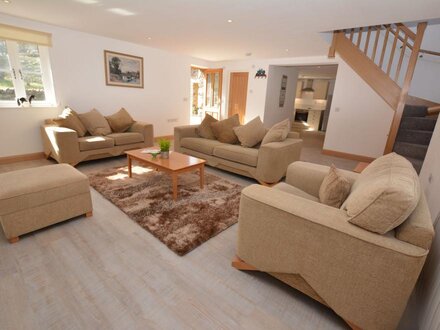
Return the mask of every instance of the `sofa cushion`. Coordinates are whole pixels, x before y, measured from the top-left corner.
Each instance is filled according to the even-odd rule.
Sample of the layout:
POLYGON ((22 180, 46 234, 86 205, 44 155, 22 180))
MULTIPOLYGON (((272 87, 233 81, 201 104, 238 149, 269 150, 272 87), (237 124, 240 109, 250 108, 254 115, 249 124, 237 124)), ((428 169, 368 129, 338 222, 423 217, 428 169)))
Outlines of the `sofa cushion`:
POLYGON ((240 126, 239 117, 237 113, 227 119, 211 123, 211 127, 215 137, 219 141, 224 143, 233 144, 238 143, 238 139, 233 129, 235 127, 240 126))
POLYGON ((112 115, 104 117, 107 119, 107 120, 112 131, 112 132, 116 133, 120 133, 124 132, 130 128, 134 122, 135 122, 131 116, 126 110, 125 108, 121 108, 119 111, 112 115))
POLYGON ((401 156, 391 153, 375 160, 362 172, 354 183, 351 192, 343 206, 350 218, 350 222, 360 227, 376 233, 383 234, 396 227, 405 221, 414 210, 419 201, 421 192, 419 180, 418 176, 411 163, 401 156))
POLYGON ((318 198, 309 194, 298 188, 294 186, 287 184, 283 182, 280 182, 271 188, 279 190, 298 196, 315 202, 319 202, 318 198))
POLYGON ((144 142, 144 137, 142 134, 135 132, 126 132, 122 133, 113 133, 106 136, 106 137, 114 139, 114 142, 116 146, 131 144, 144 142))
POLYGON ((182 147, 209 155, 213 155, 213 151, 215 147, 223 145, 224 144, 216 140, 213 140, 202 138, 186 137, 188 138, 183 138, 180 142, 182 147))
POLYGON ((108 122, 105 118, 100 112, 95 109, 85 113, 78 114, 79 118, 86 128, 89 133, 94 136, 105 135, 111 134, 112 132, 108 122))
POLYGON ((57 164, 19 170, 0 174, 0 211, 0 215, 6 215, 20 210, 32 208, 41 205, 46 204, 80 194, 89 192, 89 182, 87 177, 73 167, 67 164, 57 164))
POLYGON ((287 136, 290 131, 290 119, 286 119, 272 126, 266 134, 263 139, 261 144, 263 145, 268 143, 275 142, 280 142, 284 141, 287 137, 287 136))
POLYGON ((324 178, 319 190, 319 199, 321 203, 328 205, 333 207, 340 208, 350 192, 351 187, 351 183, 347 179, 343 177, 342 173, 332 164, 328 173, 324 178))
POLYGON ((84 136, 87 132, 86 128, 79 118, 77 113, 75 111, 68 107, 66 107, 63 111, 58 117, 58 118, 53 119, 53 122, 58 126, 68 128, 76 131, 79 137, 80 137, 84 136))
POLYGON ((211 124, 216 122, 219 121, 207 113, 199 126, 196 130, 197 134, 201 137, 208 139, 215 139, 215 136, 212 130, 211 125, 211 124))
POLYGON ((237 145, 229 145, 225 144, 225 145, 218 146, 214 148, 213 155, 217 157, 229 160, 235 162, 255 167, 257 166, 258 154, 258 149, 252 148, 248 148, 237 145))
POLYGON ((243 147, 253 147, 262 141, 266 133, 266 130, 259 116, 242 126, 238 126, 233 128, 235 134, 243 147))
POLYGON ((80 151, 85 151, 99 149, 106 148, 110 148, 114 146, 114 139, 103 136, 86 136, 84 137, 78 138, 79 146, 80 151))

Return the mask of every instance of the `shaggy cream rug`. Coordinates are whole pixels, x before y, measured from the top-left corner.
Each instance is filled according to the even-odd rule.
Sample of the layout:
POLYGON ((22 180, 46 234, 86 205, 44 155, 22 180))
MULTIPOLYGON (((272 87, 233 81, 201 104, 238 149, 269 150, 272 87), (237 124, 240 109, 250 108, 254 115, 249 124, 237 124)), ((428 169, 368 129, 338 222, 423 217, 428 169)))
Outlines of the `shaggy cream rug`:
POLYGON ((214 175, 205 173, 205 189, 200 189, 198 172, 182 174, 178 176, 178 201, 172 201, 172 185, 170 176, 164 173, 155 171, 149 168, 140 166, 133 166, 133 177, 129 179, 127 167, 116 167, 88 174, 91 186, 124 212, 133 220, 156 237, 169 248, 180 256, 184 255, 237 222, 239 206, 240 194, 242 187, 214 175))

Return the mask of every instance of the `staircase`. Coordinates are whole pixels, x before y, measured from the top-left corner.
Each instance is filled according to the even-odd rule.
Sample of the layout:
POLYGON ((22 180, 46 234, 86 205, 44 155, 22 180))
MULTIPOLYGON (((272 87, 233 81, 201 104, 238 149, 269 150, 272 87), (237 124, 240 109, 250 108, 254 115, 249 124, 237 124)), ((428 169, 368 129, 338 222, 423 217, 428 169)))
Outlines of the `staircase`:
POLYGON ((329 50, 329 57, 334 57, 337 52, 343 60, 394 110, 394 114, 385 148, 384 154, 394 151, 409 159, 419 173, 437 120, 429 111, 439 112, 439 105, 429 101, 407 96, 409 90, 420 52, 440 56, 440 53, 420 49, 427 23, 423 22, 417 24, 417 31, 414 32, 402 23, 387 24, 347 29, 334 31, 332 44, 329 50), (406 104, 415 98, 422 104, 412 105, 406 104))
POLYGON ((422 106, 406 105, 404 109, 393 150, 395 152, 405 157, 411 162, 418 173, 420 172, 437 120, 437 117, 429 116, 427 106, 422 106))

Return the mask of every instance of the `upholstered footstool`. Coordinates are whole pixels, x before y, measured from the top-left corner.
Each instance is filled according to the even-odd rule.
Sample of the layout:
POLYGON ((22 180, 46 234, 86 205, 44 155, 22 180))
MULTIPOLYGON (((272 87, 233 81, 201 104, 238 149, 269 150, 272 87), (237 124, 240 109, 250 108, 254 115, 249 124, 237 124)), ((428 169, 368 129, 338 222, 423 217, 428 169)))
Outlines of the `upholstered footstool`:
POLYGON ((12 243, 18 241, 19 236, 80 215, 92 216, 92 205, 88 178, 72 166, 65 164, 58 164, 9 172, 0 174, 0 221, 6 238, 12 243))

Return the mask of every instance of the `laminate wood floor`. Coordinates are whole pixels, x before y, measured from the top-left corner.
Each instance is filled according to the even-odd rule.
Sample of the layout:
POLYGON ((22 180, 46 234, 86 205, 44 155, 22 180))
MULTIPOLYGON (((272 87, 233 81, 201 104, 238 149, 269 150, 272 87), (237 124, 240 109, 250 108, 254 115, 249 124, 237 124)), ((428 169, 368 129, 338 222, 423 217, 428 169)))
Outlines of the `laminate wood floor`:
MULTIPOLYGON (((330 310, 295 290, 266 274, 251 272, 247 273, 233 269, 230 265, 235 250, 237 226, 229 228, 183 257, 179 257, 154 237, 131 220, 120 210, 92 189, 94 215, 90 218, 80 217, 22 237, 17 244, 9 244, 0 231, 0 329, 222 329, 347 329, 345 323, 330 310)), ((94 161, 79 165, 78 169, 84 172, 125 164, 125 158, 94 161)), ((41 160, 0 166, 0 172, 47 164, 51 161, 41 160)), ((255 181, 207 167, 207 171, 245 185, 251 184, 255 181)))

